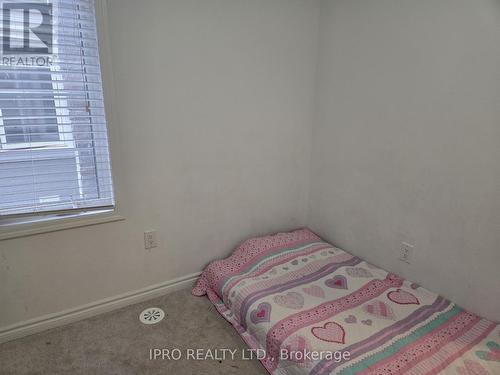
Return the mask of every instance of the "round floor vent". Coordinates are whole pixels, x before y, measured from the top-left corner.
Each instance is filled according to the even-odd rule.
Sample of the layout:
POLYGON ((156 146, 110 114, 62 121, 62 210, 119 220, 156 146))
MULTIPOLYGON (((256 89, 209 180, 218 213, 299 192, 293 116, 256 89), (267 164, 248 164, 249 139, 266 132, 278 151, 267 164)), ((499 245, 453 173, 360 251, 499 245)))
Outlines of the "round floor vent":
POLYGON ((157 307, 151 307, 146 309, 140 313, 139 319, 143 324, 147 324, 147 325, 159 323, 164 318, 165 314, 163 310, 157 307))

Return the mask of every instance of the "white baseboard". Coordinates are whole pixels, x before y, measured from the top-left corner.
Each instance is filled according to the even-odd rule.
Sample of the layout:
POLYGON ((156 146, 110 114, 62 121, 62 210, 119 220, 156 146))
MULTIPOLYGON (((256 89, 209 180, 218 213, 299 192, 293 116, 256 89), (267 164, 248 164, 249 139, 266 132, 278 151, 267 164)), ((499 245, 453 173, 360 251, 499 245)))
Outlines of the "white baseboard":
POLYGON ((29 335, 71 323, 133 304, 138 303, 192 286, 201 273, 200 272, 188 275, 159 284, 154 285, 135 291, 122 294, 104 299, 74 308, 46 315, 8 326, 0 327, 0 343, 9 341, 29 335))

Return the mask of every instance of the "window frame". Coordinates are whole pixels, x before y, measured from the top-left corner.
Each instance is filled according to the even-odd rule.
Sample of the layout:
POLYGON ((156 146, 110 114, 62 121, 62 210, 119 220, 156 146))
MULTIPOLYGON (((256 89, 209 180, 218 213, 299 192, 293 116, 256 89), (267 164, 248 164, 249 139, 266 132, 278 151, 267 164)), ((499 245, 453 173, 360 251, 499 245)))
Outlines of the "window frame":
POLYGON ((113 172, 111 177, 114 191, 115 206, 111 208, 83 209, 56 213, 52 212, 46 213, 42 212, 20 217, 0 218, 0 241, 83 227, 108 223, 118 222, 126 220, 128 209, 128 203, 121 198, 123 194, 121 189, 123 185, 117 180, 121 176, 120 169, 120 160, 123 160, 119 156, 120 134, 114 126, 114 119, 113 104, 115 100, 114 80, 113 78, 108 25, 108 12, 106 0, 94 0, 99 57, 101 70, 102 90, 106 115, 110 161, 111 168, 113 172))

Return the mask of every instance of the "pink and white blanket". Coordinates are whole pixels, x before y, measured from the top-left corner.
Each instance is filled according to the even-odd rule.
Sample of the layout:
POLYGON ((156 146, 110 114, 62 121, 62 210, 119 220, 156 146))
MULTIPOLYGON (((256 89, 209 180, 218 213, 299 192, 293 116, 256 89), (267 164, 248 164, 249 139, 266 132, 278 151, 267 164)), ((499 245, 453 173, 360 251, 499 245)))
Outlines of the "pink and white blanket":
POLYGON ((323 241, 308 229, 301 230, 247 240, 237 248, 229 258, 212 262, 204 271, 193 291, 198 297, 206 294, 219 311, 236 329, 250 347, 266 353, 261 362, 271 374, 461 374, 489 375, 500 374, 500 326, 465 310, 419 286, 376 267, 323 241))

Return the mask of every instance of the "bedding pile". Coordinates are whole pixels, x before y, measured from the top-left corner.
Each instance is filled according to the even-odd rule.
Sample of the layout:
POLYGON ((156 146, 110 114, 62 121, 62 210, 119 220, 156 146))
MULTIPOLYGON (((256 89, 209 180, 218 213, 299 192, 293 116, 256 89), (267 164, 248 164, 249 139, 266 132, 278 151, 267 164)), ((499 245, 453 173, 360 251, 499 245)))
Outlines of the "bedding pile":
POLYGON ((417 285, 385 271, 323 241, 316 235, 305 228, 291 232, 250 239, 241 244, 230 257, 210 263, 202 274, 192 294, 199 296, 207 295, 216 308, 235 328, 251 349, 265 353, 261 361, 270 374, 460 374, 489 375, 500 374, 500 330, 499 325, 460 308, 449 301, 417 285))

